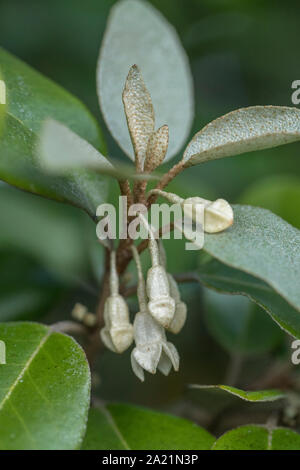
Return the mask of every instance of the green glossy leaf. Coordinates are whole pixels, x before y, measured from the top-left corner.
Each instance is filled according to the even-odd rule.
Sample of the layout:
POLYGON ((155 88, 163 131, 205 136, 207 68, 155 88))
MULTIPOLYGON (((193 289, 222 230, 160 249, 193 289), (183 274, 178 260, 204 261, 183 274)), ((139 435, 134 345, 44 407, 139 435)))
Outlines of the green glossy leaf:
POLYGON ((275 176, 267 177, 260 180, 249 187, 246 190, 239 199, 240 204, 249 204, 253 206, 258 206, 263 207, 282 217, 288 222, 298 228, 300 228, 300 211, 297 203, 300 199, 300 177, 289 175, 277 175, 275 176))
POLYGON ((84 450, 128 450, 129 448, 127 443, 122 434, 120 433, 118 428, 115 424, 111 415, 105 407, 101 409, 90 409, 89 414, 86 433, 83 441, 82 448, 84 450))
MULTIPOLYGON (((219 292, 226 292, 230 294, 239 294, 244 295, 264 309, 279 326, 294 337, 300 338, 300 322, 299 311, 295 309, 288 303, 267 284, 261 280, 239 270, 231 268, 223 264, 216 260, 213 259, 200 265, 198 271, 199 281, 209 288, 213 288, 219 292)), ((228 341, 225 342, 229 346, 228 341)), ((226 334, 227 341, 229 340, 226 334)), ((230 317, 234 320, 233 316, 230 317)))
POLYGON ((21 192, 5 184, 0 185, 0 217, 1 221, 0 240, 0 250, 5 250, 22 252, 36 261, 55 276, 69 281, 76 277, 84 277, 88 267, 88 250, 93 246, 100 248, 95 235, 95 225, 85 214, 65 205, 59 205, 51 201, 21 192))
POLYGON ((32 323, 2 323, 0 327, 0 339, 6 343, 6 364, 1 365, 0 386, 0 446, 2 450, 10 449, 14 450, 31 449, 74 449, 80 446, 85 431, 90 395, 90 372, 84 353, 77 343, 70 337, 55 332, 48 327, 32 323))
POLYGON ((284 398, 285 394, 279 390, 269 390, 251 391, 247 391, 239 389, 235 387, 224 385, 194 385, 194 384, 189 387, 193 389, 204 390, 210 390, 223 391, 250 402, 268 402, 278 400, 284 398))
POLYGON ((95 119, 84 105, 75 97, 51 80, 45 77, 17 58, 0 47, 0 64, 1 72, 6 83, 7 91, 8 112, 17 119, 21 121, 23 125, 36 134, 40 130, 42 122, 48 118, 53 118, 66 125, 72 130, 91 144, 97 149, 105 153, 105 146, 100 129, 95 119))
POLYGON ((254 106, 233 111, 211 122, 195 135, 185 150, 183 158, 187 166, 193 165, 207 161, 240 154, 252 151, 265 149, 300 140, 300 110, 296 108, 283 107, 277 106, 254 106))
POLYGON ((50 175, 42 170, 37 164, 36 157, 37 136, 30 131, 19 121, 10 115, 6 115, 5 126, 0 142, 0 177, 5 181, 12 185, 30 192, 34 193, 62 202, 67 202, 83 209, 93 218, 95 218, 96 208, 105 201, 107 189, 107 182, 99 175, 81 170, 72 171, 69 176, 64 176, 50 175))
POLYGON ((193 97, 190 71, 187 58, 176 33, 172 26, 147 2, 135 0, 123 0, 118 2, 111 11, 99 58, 97 74, 97 84, 100 106, 106 122, 113 136, 127 155, 133 159, 133 151, 122 103, 122 93, 130 67, 135 64, 139 67, 147 88, 152 98, 156 120, 156 128, 168 124, 170 132, 169 147, 166 160, 177 153, 188 136, 193 116, 193 97))
POLYGON ((300 435, 290 429, 282 428, 278 428, 268 429, 267 427, 255 425, 246 425, 227 432, 216 441, 212 448, 214 450, 300 450, 300 435))
POLYGON ((13 321, 22 319, 31 320, 39 317, 44 314, 59 300, 62 290, 62 285, 56 280, 40 265, 29 256, 26 256, 22 253, 5 249, 0 249, 0 321, 13 321))
POLYGON ((284 337, 283 333, 267 314, 256 304, 252 302, 244 296, 234 295, 236 296, 222 294, 206 289, 204 293, 205 313, 205 321, 209 331, 216 340, 229 352, 249 355, 252 354, 262 354, 275 348, 284 337))
POLYGON ((86 436, 83 443, 83 449, 112 450, 122 449, 143 450, 187 450, 191 449, 198 450, 205 450, 209 449, 214 441, 214 437, 202 428, 184 419, 135 406, 118 404, 110 404, 100 410, 95 410, 91 411, 86 436))
POLYGON ((73 171, 66 177, 54 177, 44 172, 38 164, 36 157, 37 137, 43 121, 50 117, 58 120, 67 126, 98 149, 104 151, 103 141, 97 125, 94 119, 80 102, 62 89, 2 49, 0 49, 0 65, 7 88, 7 112, 3 131, 0 142, 0 178, 9 183, 27 191, 60 201, 70 203, 84 209, 90 216, 95 217, 95 211, 97 206, 102 203, 106 195, 107 187, 106 181, 99 175, 82 170, 73 171))
POLYGON ((234 210, 234 225, 222 233, 206 235, 205 239, 204 250, 223 263, 252 275, 259 279, 264 281, 270 286, 295 308, 300 310, 300 291, 299 287, 300 273, 300 231, 290 225, 279 217, 264 209, 247 206, 235 205, 234 210))

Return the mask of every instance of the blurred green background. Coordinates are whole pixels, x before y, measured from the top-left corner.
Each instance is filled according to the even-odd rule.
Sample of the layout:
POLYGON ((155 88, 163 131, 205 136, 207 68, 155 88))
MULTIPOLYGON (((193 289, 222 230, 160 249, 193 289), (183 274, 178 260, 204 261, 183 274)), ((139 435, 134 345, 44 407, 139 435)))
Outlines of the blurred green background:
MULTIPOLYGON (((239 107, 268 104, 291 106, 292 82, 300 77, 299 42, 300 2, 269 0, 151 0, 152 4, 157 7, 176 28, 190 59, 196 95, 196 117, 191 135, 212 119, 239 107)), ((102 248, 96 242, 94 225, 86 216, 75 209, 20 192, 1 183, 0 188, 0 321, 37 318, 48 323, 61 319, 68 319, 74 302, 81 301, 93 309, 96 303, 101 275, 102 248)), ((105 399, 125 400, 167 409, 205 422, 207 409, 193 401, 186 389, 188 383, 216 383, 225 381, 236 358, 241 362, 239 383, 251 386, 269 365, 279 360, 288 361, 285 337, 262 310, 252 308, 245 299, 227 297, 222 300, 220 313, 220 297, 208 294, 193 284, 182 288, 183 296, 189 306, 189 317, 184 332, 173 340, 181 354, 181 370, 167 379, 160 376, 147 377, 146 385, 138 383, 130 369, 128 353, 121 357, 105 351, 100 360, 95 381, 98 395, 105 399), (263 347, 252 348, 254 339, 261 321, 269 343, 263 347), (221 337, 213 325, 227 323, 221 330, 229 332, 230 344, 237 344, 233 351, 228 348, 228 338, 221 337), (234 342, 232 335, 250 335, 242 349, 240 337, 234 342), (247 330, 254 314, 257 327, 247 330)), ((113 0, 0 0, 0 44, 11 52, 79 97, 98 118, 105 133, 110 155, 124 158, 106 130, 98 106, 95 84, 95 70, 98 53, 106 22, 113 0)), ((209 198, 224 197, 232 203, 251 204, 268 208, 300 229, 300 142, 291 145, 211 162, 186 171, 170 188, 184 195, 199 195, 209 198)), ((178 251, 180 242, 171 240, 167 246, 170 272, 195 269, 198 258, 191 252, 178 251)), ((111 199, 116 199, 116 185, 112 184, 111 199)))

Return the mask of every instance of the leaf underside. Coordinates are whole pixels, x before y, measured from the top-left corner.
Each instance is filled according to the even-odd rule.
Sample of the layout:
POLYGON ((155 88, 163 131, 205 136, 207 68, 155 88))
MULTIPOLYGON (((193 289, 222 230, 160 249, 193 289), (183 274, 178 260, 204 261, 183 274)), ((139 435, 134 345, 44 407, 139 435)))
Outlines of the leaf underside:
POLYGON ((99 57, 97 72, 97 89, 101 108, 105 121, 113 136, 127 155, 133 160, 133 152, 122 103, 122 92, 129 69, 135 64, 139 67, 153 103, 157 127, 167 124, 170 130, 170 141, 166 160, 170 158, 180 150, 189 133, 194 111, 192 81, 188 60, 175 31, 160 14, 150 4, 135 0, 124 0, 119 2, 112 8, 99 57))
POLYGON ((204 250, 221 262, 228 266, 245 272, 265 282, 288 302, 295 310, 300 310, 300 291, 299 287, 300 277, 300 232, 279 217, 264 209, 255 207, 234 205, 234 225, 225 231, 217 234, 207 234, 205 237, 204 250))
POLYGON ((264 309, 279 326, 288 333, 296 338, 300 338, 300 318, 299 311, 294 308, 271 287, 266 283, 257 278, 239 270, 229 267, 215 259, 209 262, 199 266, 198 273, 200 282, 206 286, 219 292, 240 295, 244 295, 264 309))

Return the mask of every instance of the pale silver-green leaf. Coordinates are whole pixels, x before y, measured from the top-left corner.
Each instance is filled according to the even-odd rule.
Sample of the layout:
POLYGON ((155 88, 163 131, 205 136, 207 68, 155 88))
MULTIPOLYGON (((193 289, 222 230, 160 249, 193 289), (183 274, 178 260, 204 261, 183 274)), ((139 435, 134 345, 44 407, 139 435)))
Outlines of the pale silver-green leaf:
POLYGON ((296 108, 275 106, 253 106, 255 107, 242 108, 229 113, 211 122, 195 135, 185 150, 183 158, 187 166, 193 165, 207 161, 240 154, 248 152, 270 148, 300 140, 300 110, 296 108))
POLYGON ((127 75, 131 66, 135 64, 140 68, 143 78, 152 98, 156 119, 156 127, 168 124, 170 131, 170 142, 166 160, 176 154, 180 149, 188 136, 193 117, 193 92, 191 75, 187 57, 181 45, 177 34, 174 29, 157 10, 148 3, 136 0, 122 0, 113 7, 110 15, 99 58, 97 72, 97 88, 100 104, 104 118, 113 136, 127 155, 133 159, 133 152, 122 103, 122 93, 127 75))
POLYGON ((288 302, 300 311, 300 231, 266 209, 255 207, 234 205, 234 225, 225 231, 217 234, 205 234, 204 250, 225 264, 248 273, 266 282, 288 302))
POLYGON ((163 161, 165 157, 167 151, 169 139, 169 129, 167 125, 161 127, 155 132, 151 136, 148 143, 146 155, 146 159, 144 167, 144 172, 151 172, 160 165, 163 161))
POLYGON ((133 65, 128 74, 122 97, 129 130, 135 154, 135 157, 138 163, 138 167, 142 170, 146 154, 146 152, 149 139, 154 130, 154 112, 151 97, 145 85, 139 69, 136 65, 133 65))

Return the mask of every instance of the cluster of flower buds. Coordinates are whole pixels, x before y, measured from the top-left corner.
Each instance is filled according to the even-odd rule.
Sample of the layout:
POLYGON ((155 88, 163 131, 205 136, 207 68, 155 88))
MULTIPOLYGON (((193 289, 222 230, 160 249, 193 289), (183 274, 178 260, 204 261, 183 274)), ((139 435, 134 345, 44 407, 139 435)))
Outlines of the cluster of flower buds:
POLYGON ((134 322, 134 339, 136 345, 131 354, 131 360, 133 371, 141 381, 144 381, 144 370, 154 374, 157 369, 165 375, 168 375, 172 367, 177 371, 179 367, 179 355, 174 345, 167 341, 165 331, 163 327, 153 316, 150 311, 149 306, 152 301, 148 302, 145 283, 143 275, 140 260, 137 250, 134 245, 132 249, 137 268, 138 276, 138 287, 137 291, 140 311, 136 315, 134 322))
POLYGON ((130 322, 129 316, 129 312, 127 304, 123 297, 119 293, 119 281, 116 266, 116 259, 115 252, 111 251, 110 268, 110 295, 106 300, 104 307, 104 321, 105 325, 100 332, 101 338, 106 347, 107 347, 114 352, 121 353, 125 351, 131 344, 133 340, 133 328, 130 322))
MULTIPOLYGON (((197 210, 201 211, 204 204, 204 231, 208 233, 218 233, 230 227, 233 223, 233 210, 229 203, 223 199, 218 199, 215 201, 210 201, 200 197, 192 197, 184 199, 176 194, 154 189, 148 194, 155 194, 163 197, 172 203, 180 204, 185 214, 193 220, 197 220, 197 210)), ((198 220, 201 220, 199 215, 198 220)))
MULTIPOLYGON (((133 257, 136 264, 138 277, 137 292, 139 307, 139 312, 135 315, 134 325, 130 325, 128 308, 124 299, 119 293, 119 283, 116 268, 115 252, 111 252, 110 269, 110 295, 106 300, 104 308, 104 317, 105 325, 100 332, 101 338, 106 347, 114 352, 121 353, 129 347, 134 339, 135 347, 131 354, 131 362, 133 371, 141 381, 144 381, 144 371, 154 374, 158 370, 166 376, 173 367, 176 372, 179 367, 179 355, 174 345, 167 340, 164 326, 173 333, 178 333, 184 324, 186 317, 186 306, 180 299, 180 294, 176 283, 173 277, 165 272, 165 267, 159 264, 159 257, 165 265, 165 254, 162 244, 159 250, 157 242, 151 238, 151 254, 154 265, 149 271, 147 281, 147 287, 143 276, 141 264, 138 252, 135 246, 132 246, 133 257), (147 290, 151 294, 151 298, 147 294, 147 290), (169 293, 174 293, 174 299, 169 293), (160 289, 163 281, 164 288, 160 289), (159 267, 159 271, 153 269, 159 267)), ((77 305, 77 311, 81 310, 77 305)))
MULTIPOLYGON (((138 276, 137 293, 140 311, 136 314, 133 327, 130 322, 128 307, 125 300, 119 293, 119 282, 117 273, 115 251, 111 252, 110 269, 110 295, 106 300, 104 308, 104 320, 105 324, 100 333, 103 343, 112 351, 122 354, 135 340, 135 346, 131 354, 132 369, 139 379, 144 381, 144 371, 154 374, 158 370, 167 376, 172 368, 177 371, 179 367, 179 355, 174 345, 167 341, 165 329, 176 334, 184 327, 187 314, 186 304, 182 302, 178 286, 173 276, 167 272, 165 252, 161 241, 157 242, 151 227, 141 212, 139 216, 149 235, 149 247, 152 265, 147 274, 147 278, 145 283, 138 251, 133 244, 132 249, 133 257, 136 264, 138 276)), ((163 162, 168 148, 169 138, 169 127, 165 125, 156 130, 153 104, 138 67, 134 64, 129 71, 122 96, 127 123, 135 155, 136 167, 139 173, 150 173, 163 162)), ((185 215, 193 222, 201 223, 201 232, 216 233, 227 229, 233 222, 233 211, 228 202, 223 199, 211 201, 198 197, 184 199, 176 195, 155 188, 149 193, 164 197, 172 203, 180 204, 185 215)), ((134 185, 134 199, 138 201, 140 195, 145 196, 147 181, 134 185)), ((193 235, 185 226, 184 233, 186 238, 194 241, 193 235)))

